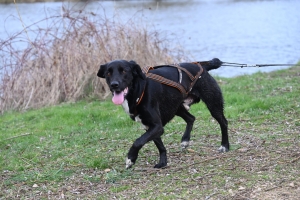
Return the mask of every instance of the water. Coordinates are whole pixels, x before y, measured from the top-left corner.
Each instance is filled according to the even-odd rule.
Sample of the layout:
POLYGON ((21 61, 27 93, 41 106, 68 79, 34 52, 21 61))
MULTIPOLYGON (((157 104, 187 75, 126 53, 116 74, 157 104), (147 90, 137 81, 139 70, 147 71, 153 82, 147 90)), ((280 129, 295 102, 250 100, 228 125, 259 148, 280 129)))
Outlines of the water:
MULTIPOLYGON (((273 0, 269 1, 247 0, 186 0, 179 3, 172 1, 111 1, 84 3, 68 3, 50 2, 44 3, 18 4, 19 12, 25 25, 29 25, 50 15, 60 15, 62 5, 76 9, 81 9, 85 8, 85 11, 100 14, 105 13, 108 18, 116 17, 122 20, 135 20, 142 23, 148 27, 157 30, 173 40, 174 45, 179 44, 182 49, 189 55, 193 61, 198 61, 209 60, 215 57, 227 62, 235 62, 251 64, 266 64, 281 63, 286 64, 297 63, 300 59, 300 1, 296 0, 273 0)), ((0 7, 1 18, 0 23, 0 37, 3 39, 23 29, 22 24, 18 18, 18 13, 15 4, 2 4, 0 7)), ((212 74, 227 77, 231 77, 244 74, 250 74, 259 71, 267 72, 285 68, 287 67, 241 68, 221 67, 220 69, 212 71, 212 74)), ((39 26, 47 25, 42 23, 39 26)))

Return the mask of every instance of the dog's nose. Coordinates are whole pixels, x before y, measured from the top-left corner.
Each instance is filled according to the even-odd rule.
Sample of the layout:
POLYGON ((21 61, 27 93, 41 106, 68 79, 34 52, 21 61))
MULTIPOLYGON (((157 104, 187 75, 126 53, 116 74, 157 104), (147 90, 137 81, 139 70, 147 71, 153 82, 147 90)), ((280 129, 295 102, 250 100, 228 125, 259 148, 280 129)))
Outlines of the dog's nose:
POLYGON ((112 81, 110 85, 111 85, 112 88, 118 88, 119 84, 117 81, 112 81))

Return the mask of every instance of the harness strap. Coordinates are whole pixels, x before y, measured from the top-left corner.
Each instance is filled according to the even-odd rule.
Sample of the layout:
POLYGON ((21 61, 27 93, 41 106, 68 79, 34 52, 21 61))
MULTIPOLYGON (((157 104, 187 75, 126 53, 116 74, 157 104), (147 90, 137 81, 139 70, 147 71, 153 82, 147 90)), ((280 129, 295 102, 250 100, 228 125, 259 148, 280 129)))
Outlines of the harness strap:
POLYGON ((177 88, 182 94, 186 95, 187 93, 184 87, 180 84, 174 81, 168 79, 156 74, 150 73, 148 73, 146 74, 147 78, 150 78, 156 81, 166 85, 170 85, 169 86, 177 88))
POLYGON ((136 105, 139 105, 144 95, 145 87, 140 97, 136 99, 136 105))
MULTIPOLYGON (((176 63, 172 64, 174 65, 167 65, 170 67, 174 67, 183 71, 184 71, 189 77, 193 82, 195 79, 195 77, 186 69, 180 66, 180 64, 176 63)), ((143 67, 142 70, 143 73, 146 74, 151 70, 161 67, 163 66, 145 66, 147 67, 143 67)), ((193 62, 193 64, 197 64, 199 67, 199 63, 195 62, 193 62)))
MULTIPOLYGON (((181 65, 177 63, 176 62, 173 66, 185 72, 193 82, 195 79, 195 77, 186 69, 180 66, 181 65)), ((195 64, 194 62, 193 64, 195 64)))
POLYGON ((179 79, 179 84, 181 84, 182 80, 182 70, 178 68, 176 69, 178 69, 179 79))
POLYGON ((156 68, 151 66, 145 66, 147 67, 143 67, 142 70, 143 73, 146 74, 150 71, 148 70, 152 70, 156 68))
MULTIPOLYGON (((185 96, 191 91, 194 85, 199 78, 201 78, 201 74, 203 73, 203 68, 199 62, 191 62, 199 67, 199 71, 197 72, 195 76, 194 76, 186 69, 180 66, 180 64, 176 63, 173 65, 167 65, 173 67, 174 67, 178 69, 179 77, 179 83, 161 76, 156 74, 150 73, 148 72, 153 69, 158 68, 163 66, 157 66, 151 67, 153 66, 147 66, 143 68, 142 67, 142 71, 145 75, 146 73, 146 77, 156 81, 163 84, 173 87, 177 89, 185 96), (182 79, 182 72, 180 71, 184 71, 187 74, 191 81, 190 85, 187 89, 187 90, 181 85, 182 79)), ((141 101, 144 95, 144 89, 140 97, 136 100, 138 106, 141 101)))
POLYGON ((195 78, 194 81, 191 82, 190 87, 188 92, 190 92, 192 89, 194 85, 199 78, 201 78, 201 74, 203 73, 203 68, 199 62, 191 62, 194 64, 198 65, 198 66, 200 69, 200 71, 198 71, 195 77, 193 78, 195 78))

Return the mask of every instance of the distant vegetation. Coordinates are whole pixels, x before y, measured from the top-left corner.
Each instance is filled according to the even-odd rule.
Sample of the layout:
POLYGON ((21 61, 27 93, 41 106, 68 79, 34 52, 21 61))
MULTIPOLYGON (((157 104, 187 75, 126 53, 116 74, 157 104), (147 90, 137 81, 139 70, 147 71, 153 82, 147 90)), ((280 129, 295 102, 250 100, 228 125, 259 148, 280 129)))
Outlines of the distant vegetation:
POLYGON ((107 86, 96 75, 100 65, 115 59, 124 59, 137 61, 141 66, 175 62, 181 59, 182 53, 178 50, 170 49, 168 41, 155 31, 150 31, 132 22, 128 22, 125 24, 99 16, 94 13, 86 13, 82 11, 74 11, 63 8, 64 12, 61 16, 51 16, 41 21, 47 21, 49 28, 35 30, 36 24, 26 27, 24 31, 17 33, 6 39, 0 39, 0 112, 2 113, 8 110, 21 110, 57 104, 61 102, 74 101, 88 97, 105 98, 109 92, 107 86), (15 44, 21 42, 25 43, 27 47, 21 51, 17 49, 15 44), (25 34, 29 32, 37 36, 34 40, 29 40, 25 34))

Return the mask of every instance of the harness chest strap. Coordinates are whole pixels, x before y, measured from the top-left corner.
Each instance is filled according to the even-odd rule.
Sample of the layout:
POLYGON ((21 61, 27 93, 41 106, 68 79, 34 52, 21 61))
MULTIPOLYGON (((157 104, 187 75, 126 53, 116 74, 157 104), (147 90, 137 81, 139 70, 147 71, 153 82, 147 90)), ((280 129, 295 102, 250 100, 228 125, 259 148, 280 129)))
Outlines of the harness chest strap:
POLYGON ((142 92, 142 93, 140 97, 136 99, 136 105, 139 105, 144 95, 145 88, 142 92))

